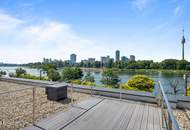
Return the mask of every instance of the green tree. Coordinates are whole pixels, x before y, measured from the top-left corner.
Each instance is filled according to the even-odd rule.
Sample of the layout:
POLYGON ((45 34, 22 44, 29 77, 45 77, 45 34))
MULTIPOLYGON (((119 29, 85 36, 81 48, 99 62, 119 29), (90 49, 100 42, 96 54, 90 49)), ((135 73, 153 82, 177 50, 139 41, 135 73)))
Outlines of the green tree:
POLYGON ((6 75, 7 74, 6 71, 0 71, 0 75, 6 75))
POLYGON ((84 80, 84 81, 93 82, 95 81, 94 76, 89 72, 85 75, 84 80))
POLYGON ((82 78, 83 77, 83 73, 81 69, 77 67, 75 68, 64 68, 63 72, 62 73, 62 80, 67 81, 69 81, 82 78))
POLYGON ((163 61, 162 60, 161 64, 160 64, 162 69, 177 69, 177 64, 178 60, 174 59, 167 59, 163 61))
POLYGON ((45 63, 47 64, 42 64, 41 67, 44 71, 48 71, 50 69, 55 69, 56 71, 57 68, 55 64, 51 63, 45 63))
POLYGON ((47 74, 48 78, 49 79, 53 81, 59 81, 61 78, 60 73, 59 75, 59 71, 58 73, 55 69, 49 69, 47 74))
POLYGON ((179 60, 177 63, 177 69, 183 70, 187 69, 187 68, 189 64, 189 62, 185 60, 179 60))
POLYGON ((111 69, 103 71, 102 76, 101 82, 106 85, 117 85, 119 81, 118 75, 117 74, 112 71, 114 70, 109 70, 111 69))
POLYGON ((18 77, 22 75, 26 74, 26 70, 25 70, 21 68, 17 68, 16 71, 16 77, 18 77))

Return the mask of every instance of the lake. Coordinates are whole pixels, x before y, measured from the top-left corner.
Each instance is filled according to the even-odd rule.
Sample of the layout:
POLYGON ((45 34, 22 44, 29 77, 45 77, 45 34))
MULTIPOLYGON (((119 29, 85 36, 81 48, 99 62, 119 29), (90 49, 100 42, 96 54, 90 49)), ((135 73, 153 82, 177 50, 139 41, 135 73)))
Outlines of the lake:
MULTIPOLYGON (((120 83, 125 83, 133 76, 139 74, 143 74, 149 76, 156 81, 161 81, 162 85, 163 84, 165 91, 169 93, 173 92, 173 91, 170 86, 170 82, 175 81, 173 80, 178 80, 179 82, 178 86, 179 90, 179 94, 183 94, 184 92, 184 87, 185 83, 183 78, 183 74, 181 73, 165 73, 161 71, 154 71, 147 70, 143 71, 139 71, 141 72, 136 71, 132 71, 128 72, 124 71, 125 72, 121 72, 117 75, 119 75, 120 83)), ((87 70, 89 71, 94 75, 96 84, 99 85, 101 85, 102 72, 101 71, 93 70, 87 70)), ((27 71, 27 73, 38 76, 40 75, 40 71, 37 69, 33 69, 31 68, 21 67, 27 71)), ((7 72, 8 73, 15 73, 15 71, 17 67, 0 67, 0 70, 3 70, 7 72)), ((84 74, 84 76, 87 72, 86 68, 84 71, 83 69, 84 74)), ((47 74, 43 74, 44 76, 47 74)))

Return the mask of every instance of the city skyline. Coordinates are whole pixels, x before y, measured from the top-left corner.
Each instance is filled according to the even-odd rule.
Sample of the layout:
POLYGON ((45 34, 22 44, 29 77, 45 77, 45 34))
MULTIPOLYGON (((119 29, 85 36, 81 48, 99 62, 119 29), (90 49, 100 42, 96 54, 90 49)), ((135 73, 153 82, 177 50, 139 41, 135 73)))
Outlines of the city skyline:
POLYGON ((24 63, 41 61, 42 57, 65 60, 69 59, 69 55, 72 53, 77 53, 77 62, 88 57, 92 57, 98 59, 102 56, 110 55, 110 57, 115 57, 114 53, 117 48, 121 52, 120 56, 134 55, 138 58, 135 60, 148 60, 161 61, 165 59, 182 59, 181 44, 181 30, 184 26, 185 32, 185 37, 186 41, 185 45, 185 59, 190 61, 190 47, 189 43, 190 29, 190 17, 189 12, 190 4, 190 0, 132 0, 121 0, 117 2, 113 0, 105 1, 88 1, 84 0, 72 1, 30 0, 29 1, 19 0, 9 0, 0 2, 0 62, 9 63, 24 63))

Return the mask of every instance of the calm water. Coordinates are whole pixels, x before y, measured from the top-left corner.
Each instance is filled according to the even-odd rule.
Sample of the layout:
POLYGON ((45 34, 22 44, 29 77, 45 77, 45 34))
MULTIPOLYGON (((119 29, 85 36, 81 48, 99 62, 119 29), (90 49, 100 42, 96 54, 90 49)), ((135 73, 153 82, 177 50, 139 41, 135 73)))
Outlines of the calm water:
MULTIPOLYGON (((133 76, 137 74, 143 74, 149 76, 156 81, 161 81, 162 85, 163 84, 165 91, 169 92, 169 93, 173 91, 170 86, 170 82, 176 80, 180 81, 179 82, 178 87, 180 91, 179 90, 179 94, 182 94, 184 91, 184 83, 183 74, 165 74, 161 72, 155 72, 148 71, 144 72, 124 72, 119 74, 120 82, 121 83, 125 83, 133 76)), ((96 84, 101 85, 101 82, 102 74, 103 73, 95 71, 97 72, 91 70, 92 74, 94 75, 96 84)), ((40 75, 40 73, 38 69, 34 69, 22 67, 27 71, 27 73, 38 76, 40 75)), ((15 73, 15 69, 18 67, 0 67, 0 70, 3 70, 7 72, 8 73, 13 72, 11 73, 15 73)), ((88 72, 84 71, 84 75, 88 72)))

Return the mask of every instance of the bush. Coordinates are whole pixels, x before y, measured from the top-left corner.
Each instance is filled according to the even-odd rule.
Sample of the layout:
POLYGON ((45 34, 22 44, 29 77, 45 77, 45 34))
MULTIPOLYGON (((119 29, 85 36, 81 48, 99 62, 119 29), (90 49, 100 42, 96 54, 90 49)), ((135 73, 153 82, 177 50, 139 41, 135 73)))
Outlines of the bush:
POLYGON ((127 83, 123 83, 125 84, 121 84, 121 88, 127 90, 139 90, 137 88, 129 86, 127 83))
POLYGON ((49 69, 47 75, 49 80, 55 81, 59 81, 61 78, 60 73, 59 75, 59 71, 58 73, 55 69, 49 69))
POLYGON ((81 80, 72 80, 71 83, 75 84, 79 84, 80 85, 82 83, 81 80))
POLYGON ((89 72, 85 75, 84 80, 84 81, 93 82, 95 81, 93 74, 92 76, 90 72, 89 72))
MULTIPOLYGON (((19 78, 30 79, 36 80, 40 80, 40 77, 39 76, 35 76, 30 74, 23 74, 19 76, 19 78)), ((47 80, 47 78, 43 77, 41 77, 41 80, 47 80)))
POLYGON ((16 77, 14 73, 10 72, 9 75, 9 77, 16 77))
POLYGON ((62 80, 69 82, 72 80, 79 79, 83 77, 83 73, 81 69, 79 68, 64 68, 63 72, 62 73, 62 80))
POLYGON ((95 83, 93 82, 88 81, 84 81, 80 84, 82 85, 89 86, 95 86, 95 83))
POLYGON ((20 75, 26 74, 26 70, 25 70, 21 68, 17 68, 16 71, 16 77, 20 77, 20 75))
POLYGON ((190 96, 190 83, 187 88, 187 96, 190 96))
POLYGON ((0 75, 6 75, 7 74, 6 71, 0 71, 0 75))
POLYGON ((114 70, 109 70, 111 69, 103 71, 102 78, 101 82, 106 85, 117 85, 119 81, 118 75, 115 75, 117 74, 112 71, 114 70))
POLYGON ((135 75, 137 76, 133 76, 132 79, 129 80, 128 83, 129 86, 135 88, 139 89, 137 90, 152 91, 154 87, 154 84, 155 86, 154 80, 153 80, 147 76, 143 75, 135 75))

